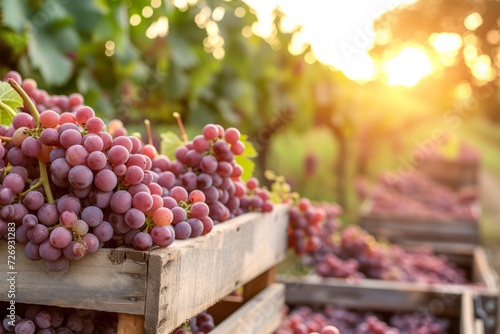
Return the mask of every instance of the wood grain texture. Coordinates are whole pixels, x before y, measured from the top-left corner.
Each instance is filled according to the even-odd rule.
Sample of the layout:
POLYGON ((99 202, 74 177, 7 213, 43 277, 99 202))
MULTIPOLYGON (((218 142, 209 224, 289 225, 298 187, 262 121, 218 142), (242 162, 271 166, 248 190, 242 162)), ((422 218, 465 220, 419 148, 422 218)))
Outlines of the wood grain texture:
MULTIPOLYGON (((102 249, 79 260, 71 263, 68 269, 62 272, 49 271, 43 261, 32 261, 24 256, 24 245, 16 244, 16 302, 88 309, 135 314, 143 314, 145 306, 147 265, 147 254, 132 250, 117 249, 117 250, 102 249)), ((2 275, 0 282, 0 291, 7 291, 7 280, 3 277, 8 271, 7 264, 3 259, 0 263, 2 275)), ((0 241, 0 258, 7 259, 7 250, 6 243, 0 241)), ((1 294, 0 300, 7 300, 7 294, 1 294)))
POLYGON ((225 320, 214 328, 210 333, 213 334, 225 334, 229 333, 246 334, 266 334, 273 333, 279 326, 282 320, 282 311, 285 301, 284 291, 285 289, 283 284, 275 283, 265 289, 251 299, 225 320))
POLYGON ((146 306, 145 333, 168 333, 193 316, 213 305, 237 287, 246 283, 282 261, 286 256, 288 216, 288 206, 277 206, 272 212, 267 214, 249 213, 218 225, 207 236, 186 241, 177 241, 171 247, 151 252, 149 260, 148 287, 146 306))

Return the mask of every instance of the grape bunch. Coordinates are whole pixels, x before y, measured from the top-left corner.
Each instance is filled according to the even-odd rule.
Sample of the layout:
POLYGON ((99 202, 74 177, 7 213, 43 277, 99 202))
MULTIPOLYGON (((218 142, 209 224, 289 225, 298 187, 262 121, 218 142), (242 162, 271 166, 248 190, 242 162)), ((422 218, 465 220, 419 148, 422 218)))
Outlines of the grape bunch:
POLYGON ((208 333, 215 328, 214 321, 213 317, 206 311, 204 311, 191 319, 183 326, 174 331, 174 334, 204 334, 208 333))
POLYGON ((350 311, 346 309, 329 305, 324 308, 321 312, 316 312, 307 306, 301 306, 296 308, 287 314, 276 334, 308 334, 312 333, 323 334, 398 334, 402 333, 413 334, 443 334, 448 333, 450 323, 448 319, 438 318, 429 314, 411 313, 413 314, 394 314, 389 319, 371 312, 360 312, 350 311))
POLYGON ((368 278, 433 284, 442 283, 463 284, 467 283, 465 271, 449 261, 444 256, 436 256, 429 247, 424 246, 413 249, 406 249, 394 244, 384 244, 377 242, 375 238, 357 226, 349 226, 320 242, 321 247, 313 253, 308 253, 307 263, 313 265, 318 274, 325 277, 351 278, 368 278))
POLYGON ((14 333, 19 334, 74 334, 117 334, 117 314, 87 310, 69 309, 51 306, 16 304, 16 310, 19 314, 13 315, 2 314, 3 323, 0 327, 0 334, 14 333))
POLYGON ((243 153, 246 147, 240 139, 240 132, 235 128, 224 128, 217 124, 208 124, 203 127, 202 133, 175 150, 175 159, 168 164, 156 164, 152 170, 158 174, 158 184, 162 186, 164 194, 168 194, 174 186, 184 187, 187 191, 201 190, 205 196, 205 201, 208 205, 210 211, 209 216, 215 225, 221 222, 250 211, 268 212, 272 211, 273 207, 269 192, 259 186, 259 181, 253 177, 244 182, 241 177, 243 172, 242 167, 236 162, 235 157, 243 153))
POLYGON ((341 209, 337 204, 329 203, 320 203, 322 204, 313 203, 309 200, 305 198, 298 199, 297 205, 290 208, 289 215, 288 247, 293 249, 297 255, 303 255, 307 253, 312 253, 318 250, 323 242, 327 242, 332 234, 339 228, 340 224, 338 218, 341 213, 341 209))

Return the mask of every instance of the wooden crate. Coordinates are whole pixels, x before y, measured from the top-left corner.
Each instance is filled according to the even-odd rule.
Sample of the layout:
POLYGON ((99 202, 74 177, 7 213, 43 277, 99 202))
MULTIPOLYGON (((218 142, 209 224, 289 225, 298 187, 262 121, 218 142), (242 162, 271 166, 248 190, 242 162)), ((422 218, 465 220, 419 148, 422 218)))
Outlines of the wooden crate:
MULTIPOLYGON (((239 286, 243 285, 275 266, 285 258, 287 244, 288 206, 278 206, 270 213, 249 213, 215 226, 211 233, 201 237, 183 241, 177 240, 171 247, 144 252, 124 248, 114 249, 103 249, 71 264, 67 272, 49 272, 42 261, 33 262, 24 256, 22 245, 17 245, 16 268, 16 302, 98 310, 120 313, 119 333, 168 333, 195 315, 207 309, 239 286)), ((1 242, 0 247, 0 258, 7 258, 7 243, 1 242)), ((0 290, 8 291, 6 277, 1 277, 0 290)), ((10 271, 3 260, 0 264, 0 271, 5 275, 10 271)), ((0 300, 7 300, 6 294, 2 294, 0 300)))
MULTIPOLYGON (((365 200, 361 206, 359 216, 359 226, 364 229, 377 238, 383 238, 396 243, 411 243, 415 244, 428 243, 432 245, 437 249, 452 247, 453 248, 462 248, 471 249, 480 243, 479 222, 474 220, 451 220, 447 221, 406 216, 387 213, 376 213, 372 212, 373 204, 372 200, 365 200)), ((479 205, 473 205, 472 210, 480 211, 479 205)))
POLYGON ((427 311, 437 315, 458 316, 462 306, 462 297, 464 293, 472 294, 474 298, 474 305, 475 317, 484 323, 484 333, 493 334, 500 334, 500 327, 498 323, 499 302, 499 287, 497 277, 494 271, 488 263, 484 249, 477 246, 469 256, 469 267, 473 284, 463 285, 441 284, 431 284, 364 279, 356 280, 352 279, 324 278, 314 274, 303 277, 294 277, 279 275, 278 280, 286 285, 286 303, 295 304, 321 305, 335 303, 345 307, 351 308, 382 311, 392 311, 396 310, 402 312, 427 311))
POLYGON ((478 185, 480 165, 479 161, 473 162, 454 160, 449 160, 442 158, 436 158, 434 159, 427 159, 416 165, 417 169, 429 177, 437 182, 453 189, 457 190, 465 186, 474 186, 478 185))

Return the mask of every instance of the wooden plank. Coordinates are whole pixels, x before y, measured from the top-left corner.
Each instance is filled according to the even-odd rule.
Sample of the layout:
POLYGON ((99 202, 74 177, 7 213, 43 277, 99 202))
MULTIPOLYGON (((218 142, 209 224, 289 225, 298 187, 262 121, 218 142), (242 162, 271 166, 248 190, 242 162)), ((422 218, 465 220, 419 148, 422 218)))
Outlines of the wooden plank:
MULTIPOLYGON (((61 272, 49 271, 43 261, 32 261, 24 256, 24 245, 16 244, 16 302, 98 310, 104 311, 135 314, 143 314, 145 306, 147 265, 147 253, 124 249, 111 250, 107 249, 102 249, 79 260, 71 263, 68 270, 61 272)), ((0 261, 0 270, 2 274, 0 281, 0 291, 8 291, 7 282, 4 276, 9 272, 6 261, 0 261)), ((0 258, 7 259, 7 244, 0 241, 0 258)), ((6 301, 7 294, 0 294, 0 300, 6 301)))
POLYGON ((279 326, 282 320, 282 311, 285 300, 284 291, 285 289, 283 284, 275 283, 265 289, 251 299, 224 321, 214 328, 210 333, 217 334, 235 333, 242 334, 264 334, 273 333, 279 326))
MULTIPOLYGON (((359 280, 349 280, 333 278, 324 278, 314 275, 299 279, 282 276, 278 276, 278 281, 286 284, 286 301, 290 304, 310 304, 323 305, 335 302, 345 307, 351 307, 359 309, 387 311, 395 310, 411 312, 415 310, 428 311, 432 313, 443 312, 442 314, 459 315, 461 293, 469 288, 465 286, 440 284, 432 285, 417 283, 412 283, 365 279, 359 280)), ((473 286, 469 289, 483 291, 482 287, 473 286)))
POLYGON ((480 319, 475 319, 474 328, 474 334, 483 334, 485 333, 484 326, 484 322, 480 319))
POLYGON ((418 165, 418 169, 435 181, 456 190, 461 188, 464 186, 477 185, 479 178, 480 162, 452 161, 444 159, 433 159, 423 161, 418 165))
POLYGON ((117 334, 144 334, 144 315, 138 315, 124 314, 120 313, 118 316, 118 321, 117 334))
MULTIPOLYGON (((478 245, 480 241, 479 234, 479 226, 477 220, 438 220, 407 216, 399 214, 383 213, 372 213, 373 203, 370 199, 366 199, 361 205, 359 217, 359 225, 364 229, 376 237, 386 239, 395 242, 429 242, 437 245, 458 244, 478 245)), ((479 205, 476 203, 471 206, 471 210, 480 212, 479 205)))
POLYGON ((267 214, 251 213, 237 217, 230 222, 218 224, 211 233, 203 237, 184 241, 177 241, 170 247, 150 252, 147 290, 145 329, 145 333, 168 333, 193 316, 213 305, 237 287, 246 283, 265 271, 281 262, 285 257, 287 244, 288 206, 277 206, 272 212, 267 214))
POLYGON ((484 248, 480 247, 476 247, 474 251, 473 262, 473 275, 474 281, 483 283, 492 293, 497 294, 499 290, 497 277, 489 263, 487 257, 485 253, 484 248))
POLYGON ((461 334, 472 334, 476 333, 475 329, 474 318, 475 318, 474 309, 473 294, 469 291, 464 291, 461 297, 461 323, 460 330, 461 334))

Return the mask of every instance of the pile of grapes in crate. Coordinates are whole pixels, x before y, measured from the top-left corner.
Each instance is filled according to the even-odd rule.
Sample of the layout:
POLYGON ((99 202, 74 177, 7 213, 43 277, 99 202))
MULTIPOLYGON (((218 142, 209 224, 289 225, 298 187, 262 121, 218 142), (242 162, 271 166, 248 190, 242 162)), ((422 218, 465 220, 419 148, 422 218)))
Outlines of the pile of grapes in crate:
POLYGON ((364 311, 352 311, 341 307, 327 306, 323 309, 319 311, 314 311, 311 307, 305 306, 301 306, 296 308, 289 312, 278 330, 275 334, 356 334, 360 333, 369 334, 395 334, 410 333, 433 334, 442 334, 449 333, 451 326, 450 320, 445 318, 438 318, 432 315, 420 313, 394 314, 389 315, 364 311))
POLYGON ((5 76, 2 86, 9 98, 2 102, 12 119, 11 123, 0 127, 0 167, 2 167, 0 191, 0 234, 7 238, 8 224, 15 224, 17 242, 24 244, 26 256, 34 261, 43 259, 51 270, 64 270, 72 260, 76 260, 103 247, 129 246, 141 250, 169 246, 176 239, 187 239, 209 233, 214 225, 249 211, 271 211, 273 207, 267 191, 260 188, 256 179, 242 180, 243 169, 234 158, 246 150, 238 129, 212 124, 205 125, 201 134, 176 149, 174 161, 157 153, 154 146, 142 142, 141 138, 129 135, 119 121, 111 121, 106 129, 105 121, 95 115, 93 109, 85 105, 82 96, 76 93, 69 96, 51 96, 45 91, 37 88, 35 80, 21 78, 19 74, 11 72, 5 76))
POLYGON ((324 277, 351 278, 367 278, 410 282, 463 284, 467 282, 466 274, 463 269, 457 266, 444 257, 435 255, 431 247, 423 245, 414 249, 404 248, 396 244, 378 241, 371 234, 356 226, 348 226, 341 229, 338 218, 341 212, 337 204, 315 204, 306 199, 300 199, 297 205, 290 208, 289 246, 293 248, 297 254, 304 255, 302 262, 313 268, 315 272, 324 277))
POLYGON ((116 334, 118 320, 116 314, 112 313, 70 308, 63 308, 51 306, 47 306, 20 304, 15 304, 16 314, 12 315, 9 310, 9 305, 2 303, 2 312, 0 315, 3 320, 0 330, 1 334, 11 333, 22 334, 31 334, 35 333, 40 334, 71 334, 75 333, 86 334, 116 334))

